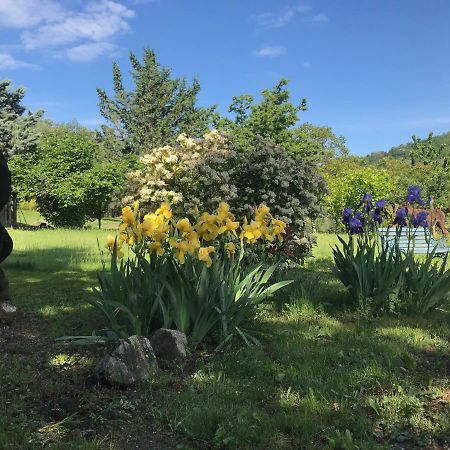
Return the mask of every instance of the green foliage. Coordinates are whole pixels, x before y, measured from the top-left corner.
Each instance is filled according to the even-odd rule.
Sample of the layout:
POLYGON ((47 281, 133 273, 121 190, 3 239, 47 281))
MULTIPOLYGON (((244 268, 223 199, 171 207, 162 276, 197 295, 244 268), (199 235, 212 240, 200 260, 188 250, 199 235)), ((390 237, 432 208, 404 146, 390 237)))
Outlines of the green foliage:
POLYGON ((44 130, 37 146, 30 151, 16 155, 12 160, 10 166, 15 187, 20 199, 25 200, 35 199, 39 210, 46 220, 56 226, 69 227, 82 227, 88 218, 102 219, 113 191, 119 187, 123 181, 125 169, 120 161, 110 162, 103 159, 98 159, 102 154, 102 149, 92 132, 76 125, 58 126, 50 126, 44 130))
POLYGON ((213 108, 200 108, 195 106, 197 96, 200 89, 199 82, 195 79, 190 87, 184 79, 171 78, 171 71, 158 63, 154 51, 149 49, 145 49, 142 63, 134 54, 130 52, 130 60, 132 67, 131 73, 134 86, 134 90, 126 91, 123 82, 122 73, 117 63, 113 63, 113 80, 114 98, 109 97, 104 89, 98 89, 100 112, 109 122, 111 127, 103 128, 103 135, 110 141, 116 142, 116 147, 123 151, 133 151, 137 153, 162 145, 173 143, 178 135, 183 132, 196 136, 207 130, 213 108))
POLYGON ((251 267, 243 267, 241 258, 231 259, 223 255, 215 256, 215 261, 210 268, 190 256, 183 265, 178 264, 172 256, 158 258, 154 255, 147 258, 145 248, 137 248, 135 256, 118 261, 116 248, 113 253, 109 272, 105 267, 99 275, 100 287, 97 298, 91 303, 100 310, 108 320, 109 330, 119 337, 134 335, 150 336, 153 331, 161 327, 177 329, 189 335, 191 344, 195 347, 207 337, 213 338, 220 347, 234 336, 241 338, 248 344, 257 343, 256 339, 242 327, 253 317, 259 305, 267 300, 278 290, 291 282, 283 281, 270 285, 268 283, 277 265, 265 267, 261 264, 251 267))
POLYGON ((450 208, 450 132, 435 136, 430 132, 428 137, 424 139, 413 136, 411 142, 393 148, 387 152, 374 152, 363 159, 377 168, 384 168, 398 181, 394 196, 397 201, 405 201, 400 197, 406 186, 411 185, 422 185, 433 198, 433 206, 441 208, 448 212, 450 208))
POLYGON ((101 219, 107 215, 109 205, 111 201, 113 193, 122 186, 127 165, 124 161, 117 160, 115 161, 105 161, 95 162, 92 167, 85 175, 84 207, 87 219, 98 221, 98 227, 101 228, 101 219))
POLYGON ((417 259, 410 255, 406 259, 406 264, 404 294, 408 310, 420 313, 425 313, 445 305, 450 299, 450 269, 446 269, 447 265, 448 255, 447 253, 440 263, 434 262, 435 252, 433 248, 423 259, 417 259))
POLYGON ((344 138, 335 136, 329 127, 316 127, 308 123, 298 126, 299 117, 298 113, 307 109, 306 98, 297 105, 291 102, 290 93, 287 89, 288 81, 282 78, 272 89, 263 90, 261 94, 262 99, 255 104, 253 96, 247 94, 232 98, 234 99, 228 111, 235 114, 235 121, 215 115, 215 125, 219 130, 226 131, 235 138, 239 147, 247 151, 252 149, 258 137, 269 139, 276 144, 284 148, 292 154, 298 154, 315 161, 319 161, 326 157, 332 156, 336 153, 347 153, 344 138))
POLYGON ((362 197, 366 192, 370 192, 376 198, 384 198, 391 199, 395 191, 395 181, 387 171, 370 167, 356 167, 348 164, 345 157, 340 160, 339 170, 323 170, 327 182, 329 192, 325 199, 326 206, 329 214, 336 222, 340 221, 342 210, 346 207, 357 207, 362 197))
POLYGON ((43 113, 40 111, 34 114, 29 112, 25 115, 26 109, 22 104, 25 93, 24 88, 11 89, 11 81, 4 80, 0 82, 0 156, 4 156, 8 159, 14 155, 26 152, 29 148, 34 146, 37 138, 36 128, 35 125, 43 113))
POLYGON ((447 303, 450 299, 450 269, 446 269, 447 255, 440 264, 434 261, 436 249, 429 242, 426 254, 419 259, 409 247, 405 250, 400 245, 404 224, 411 240, 415 238, 415 218, 405 212, 404 223, 395 228, 389 229, 381 240, 378 224, 382 222, 383 207, 379 206, 373 211, 372 200, 366 198, 362 212, 345 211, 344 219, 350 234, 347 240, 338 236, 340 244, 332 248, 335 265, 334 272, 349 292, 353 304, 366 311, 379 312, 414 312, 427 313, 447 303))
POLYGON ((376 311, 389 311, 394 312, 398 308, 399 296, 404 283, 404 274, 407 264, 399 249, 394 247, 381 246, 378 242, 378 237, 354 237, 350 236, 348 240, 338 237, 340 243, 342 247, 336 246, 333 250, 335 266, 334 272, 350 293, 353 304, 364 310, 371 308, 376 311))

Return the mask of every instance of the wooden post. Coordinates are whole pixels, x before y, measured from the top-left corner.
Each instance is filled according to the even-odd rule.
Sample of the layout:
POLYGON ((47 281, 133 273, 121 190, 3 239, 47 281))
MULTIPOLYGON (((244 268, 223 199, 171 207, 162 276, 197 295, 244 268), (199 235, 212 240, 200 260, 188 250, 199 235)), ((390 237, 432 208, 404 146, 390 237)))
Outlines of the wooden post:
POLYGON ((17 202, 16 195, 12 194, 8 202, 5 206, 0 212, 0 221, 5 227, 9 227, 14 228, 17 226, 17 202))

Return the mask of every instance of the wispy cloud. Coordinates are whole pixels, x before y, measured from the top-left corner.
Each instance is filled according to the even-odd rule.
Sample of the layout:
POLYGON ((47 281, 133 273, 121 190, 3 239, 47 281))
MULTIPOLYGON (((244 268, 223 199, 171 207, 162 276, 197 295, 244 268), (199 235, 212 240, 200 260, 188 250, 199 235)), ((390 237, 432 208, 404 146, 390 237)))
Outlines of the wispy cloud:
POLYGON ((280 28, 286 25, 299 14, 305 14, 311 11, 311 7, 307 5, 298 5, 294 6, 289 6, 278 12, 267 12, 259 14, 252 16, 252 19, 256 22, 259 27, 267 29, 274 28, 280 28))
POLYGON ((117 54, 117 46, 111 43, 105 42, 93 42, 83 44, 73 47, 69 48, 66 52, 66 54, 70 60, 77 62, 88 62, 93 60, 102 55, 113 55, 117 54))
POLYGON ((107 0, 89 3, 82 12, 66 12, 60 19, 53 22, 42 25, 33 30, 25 31, 22 35, 22 43, 26 49, 31 49, 70 44, 76 43, 84 40, 98 42, 104 42, 112 38, 119 33, 127 31, 129 26, 126 20, 134 16, 134 12, 122 4, 107 0))
POLYGON ((312 17, 312 21, 316 22, 320 22, 324 23, 329 22, 329 18, 326 14, 322 13, 318 13, 320 14, 317 14, 312 17))
POLYGON ((55 56, 64 55, 74 61, 89 61, 101 55, 112 55, 117 46, 114 42, 117 37, 129 30, 129 20, 135 16, 135 12, 126 5, 115 0, 94 0, 79 2, 81 9, 70 9, 64 6, 63 0, 0 0, 0 27, 19 28, 23 30, 20 36, 22 49, 31 50, 52 48, 55 56))
POLYGON ((253 51, 253 54, 260 57, 277 57, 286 54, 287 52, 286 48, 284 46, 274 45, 272 46, 264 46, 262 47, 258 50, 253 51))
POLYGON ((37 70, 41 68, 37 65, 20 60, 16 59, 11 55, 6 53, 0 53, 0 69, 6 70, 25 69, 30 69, 37 70))
POLYGON ((0 0, 0 27, 13 28, 29 28, 37 25, 43 22, 52 22, 61 19, 64 15, 64 10, 58 2, 53 0, 0 0))

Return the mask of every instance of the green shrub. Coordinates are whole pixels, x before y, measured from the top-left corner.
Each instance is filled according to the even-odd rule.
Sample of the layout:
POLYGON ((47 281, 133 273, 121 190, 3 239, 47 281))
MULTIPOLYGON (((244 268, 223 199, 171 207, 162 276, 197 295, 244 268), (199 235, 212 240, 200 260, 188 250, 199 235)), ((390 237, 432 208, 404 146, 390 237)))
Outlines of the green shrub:
POLYGON ((191 345, 196 346, 207 337, 211 338, 221 347, 233 337, 241 338, 248 344, 258 342, 248 329, 243 328, 255 314, 259 305, 266 301, 278 290, 291 282, 284 281, 269 285, 269 280, 276 269, 276 265, 266 267, 262 264, 244 267, 241 258, 230 259, 219 255, 213 256, 214 262, 210 268, 189 255, 183 265, 179 264, 171 254, 161 259, 154 254, 148 257, 142 247, 134 257, 119 261, 115 251, 111 261, 110 270, 103 269, 99 275, 100 289, 96 290, 98 298, 91 303, 102 312, 107 319, 109 332, 120 338, 132 335, 150 336, 152 332, 161 327, 178 329, 188 335, 191 345))
MULTIPOLYGON (((425 313, 443 305, 450 299, 450 269, 446 269, 447 256, 440 262, 435 261, 435 249, 430 246, 426 255, 422 258, 416 257, 412 251, 402 252, 396 240, 393 246, 388 246, 388 242, 382 242, 378 234, 378 226, 382 221, 385 201, 377 202, 374 207, 371 194, 366 194, 360 202, 361 211, 355 211, 345 207, 342 218, 349 234, 348 240, 339 237, 341 246, 336 246, 333 250, 336 274, 349 292, 354 304, 366 310, 370 309, 377 312, 403 312, 408 311, 425 313)), ((426 227, 426 213, 420 211, 415 216, 413 208, 410 216, 407 208, 400 207, 397 212, 392 232, 399 237, 402 227, 426 227)), ((412 207, 417 202, 422 208, 425 204, 421 198, 420 188, 413 186, 408 191, 407 201, 412 207)))
POLYGON ((251 151, 242 152, 228 139, 213 131, 204 135, 204 140, 193 140, 182 134, 179 138, 179 147, 166 146, 152 150, 141 157, 142 169, 129 173, 126 189, 122 194, 122 204, 128 204, 133 200, 139 200, 149 208, 162 201, 169 201, 173 203, 175 212, 194 214, 196 208, 215 209, 222 200, 229 203, 233 212, 237 215, 250 217, 256 205, 263 203, 270 207, 275 217, 285 222, 289 229, 289 238, 285 240, 284 251, 294 259, 301 260, 309 254, 314 240, 307 227, 308 220, 317 218, 322 209, 321 201, 325 191, 325 181, 319 174, 315 164, 298 155, 290 155, 285 149, 278 147, 269 141, 260 139, 256 141, 251 151))
POLYGON ((39 211, 47 221, 58 227, 82 227, 88 219, 101 219, 105 213, 113 192, 123 184, 125 167, 120 161, 110 161, 102 155, 102 148, 91 131, 75 125, 49 126, 39 140, 37 146, 28 152, 16 155, 11 161, 11 169, 15 189, 21 200, 34 199, 39 211))

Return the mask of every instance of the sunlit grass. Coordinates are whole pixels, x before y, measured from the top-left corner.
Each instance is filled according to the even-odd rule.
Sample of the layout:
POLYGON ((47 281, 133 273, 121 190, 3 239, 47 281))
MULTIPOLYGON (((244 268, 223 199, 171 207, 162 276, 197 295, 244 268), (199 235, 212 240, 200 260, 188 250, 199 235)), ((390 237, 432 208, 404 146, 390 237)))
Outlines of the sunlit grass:
POLYGON ((185 367, 163 371, 148 384, 126 391, 100 388, 86 381, 105 349, 95 347, 74 349, 55 341, 59 336, 88 334, 105 324, 87 300, 92 297, 106 237, 111 230, 66 230, 12 231, 16 249, 4 266, 20 315, 12 328, 0 328, 0 379, 4 388, 0 405, 0 449, 64 448, 68 449, 145 448, 290 449, 328 449, 330 440, 349 432, 353 441, 360 449, 417 448, 446 448, 450 439, 448 359, 450 352, 449 314, 441 310, 426 316, 388 316, 368 319, 346 309, 346 290, 332 274, 331 246, 338 242, 335 235, 319 235, 313 258, 302 268, 289 271, 287 276, 295 280, 269 308, 259 314, 253 326, 261 332, 262 347, 233 347, 214 355, 207 347, 194 354, 185 367))

